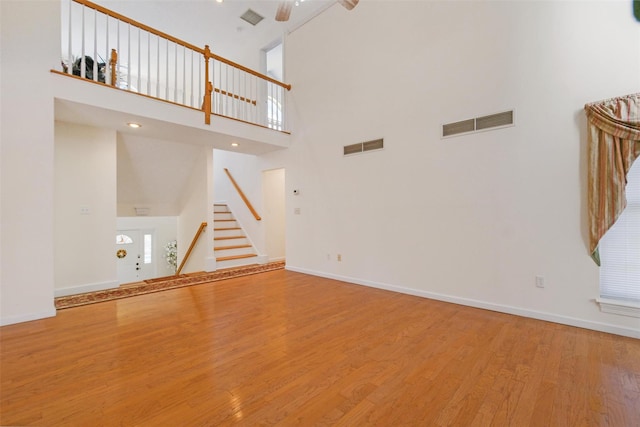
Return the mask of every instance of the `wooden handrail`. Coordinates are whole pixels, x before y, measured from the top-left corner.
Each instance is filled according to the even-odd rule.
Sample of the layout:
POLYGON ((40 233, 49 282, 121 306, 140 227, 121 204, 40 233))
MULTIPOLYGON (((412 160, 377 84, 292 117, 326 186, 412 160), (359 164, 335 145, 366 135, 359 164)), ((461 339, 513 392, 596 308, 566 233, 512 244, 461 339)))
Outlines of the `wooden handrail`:
POLYGON ((207 224, 206 222, 202 222, 192 241, 190 246, 187 251, 183 259, 180 264, 179 268, 176 271, 175 275, 178 276, 186 263, 186 262, 190 256, 191 253, 196 244, 199 237, 205 228, 206 228, 207 224))
POLYGON ((160 31, 132 19, 87 0, 72 0, 78 3, 114 18, 134 26, 185 47, 205 55, 206 59, 212 58, 267 81, 282 87, 291 91, 291 85, 284 83, 227 59, 210 52, 206 52, 206 49, 201 48, 160 31))
POLYGON ((77 3, 78 3, 114 18, 134 26, 185 47, 191 49, 204 55, 205 54, 204 49, 196 46, 153 28, 106 8, 86 0, 72 0, 77 3))
POLYGON ((239 186, 236 182, 227 168, 224 168, 224 170, 231 182, 242 199, 256 220, 260 221, 262 219, 261 218, 253 207, 252 205, 239 186))
MULTIPOLYGON (((177 54, 177 46, 181 46, 192 51, 191 58, 191 65, 193 69, 194 52, 201 55, 205 62, 204 76, 204 82, 200 82, 198 89, 202 88, 201 84, 204 83, 204 92, 201 96, 203 97, 199 110, 203 112, 205 116, 204 120, 207 125, 211 125, 211 115, 218 115, 235 119, 246 118, 246 109, 241 112, 233 112, 229 115, 219 113, 218 109, 212 105, 214 92, 241 102, 252 108, 258 106, 258 100, 249 98, 246 94, 229 92, 229 88, 215 88, 210 78, 211 67, 217 64, 208 62, 212 59, 233 68, 232 73, 238 72, 256 77, 269 84, 282 87, 287 90, 291 90, 291 85, 284 83, 232 61, 212 53, 207 44, 204 49, 187 42, 108 9, 89 0, 70 0, 80 5, 117 21, 137 28, 141 31, 147 32, 176 45, 176 56, 177 54)), ((108 65, 111 78, 105 83, 102 79, 100 82, 118 89, 118 53, 115 49, 111 49, 108 65)), ((147 89, 147 93, 139 93, 139 94, 189 107, 199 109, 194 105, 193 96, 187 104, 184 97, 187 89, 183 88, 183 103, 176 102, 179 88, 176 79, 176 87, 174 87, 174 100, 170 102, 168 93, 169 87, 167 82, 166 89, 167 93, 165 97, 161 97, 158 90, 155 97, 151 95, 151 90, 147 89)), ((264 118, 261 114, 259 119, 253 120, 247 123, 263 126, 264 118)), ((70 14, 69 40, 71 40, 71 18, 70 14)), ((67 75, 74 76, 70 68, 67 75)), ((128 84, 122 88, 129 91, 128 84)), ((69 50, 71 50, 71 41, 69 41, 69 50)), ((84 77, 84 71, 81 71, 81 77, 84 77)), ((129 72, 128 76, 129 80, 131 76, 129 72)), ((140 75, 137 79, 140 83, 140 75)), ((191 89, 193 93, 193 81, 191 89)), ((98 82, 99 78, 93 81, 98 82)), ((84 55, 82 59, 84 65, 84 55)), ((68 59, 71 63, 72 58, 68 59)), ((84 45, 82 56, 84 54, 84 45)), ((137 51, 140 52, 140 46, 137 51)), ((159 80, 159 71, 157 76, 159 80)))
POLYGON ((219 61, 227 64, 235 68, 237 68, 250 74, 258 77, 262 79, 282 87, 288 90, 288 91, 292 89, 290 84, 286 84, 270 77, 243 66, 239 64, 217 55, 212 53, 210 57, 219 61))
POLYGON ((225 95, 253 105, 257 105, 257 101, 234 94, 230 92, 225 91, 218 88, 214 88, 213 91, 222 95, 225 95))

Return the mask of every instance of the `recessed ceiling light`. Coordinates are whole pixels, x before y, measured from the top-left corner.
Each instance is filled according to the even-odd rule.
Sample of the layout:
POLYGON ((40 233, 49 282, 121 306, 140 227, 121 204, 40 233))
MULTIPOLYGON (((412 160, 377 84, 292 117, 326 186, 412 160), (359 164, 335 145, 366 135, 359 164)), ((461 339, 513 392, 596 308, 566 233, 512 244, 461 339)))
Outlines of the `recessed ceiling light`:
POLYGON ((132 122, 128 122, 127 125, 132 128, 138 128, 142 127, 142 125, 138 123, 132 122))
POLYGON ((239 144, 234 142, 234 143, 231 144, 231 146, 236 147, 240 146, 239 145, 239 144))
POLYGON ((216 2, 221 3, 223 3, 224 0, 216 0, 216 2))

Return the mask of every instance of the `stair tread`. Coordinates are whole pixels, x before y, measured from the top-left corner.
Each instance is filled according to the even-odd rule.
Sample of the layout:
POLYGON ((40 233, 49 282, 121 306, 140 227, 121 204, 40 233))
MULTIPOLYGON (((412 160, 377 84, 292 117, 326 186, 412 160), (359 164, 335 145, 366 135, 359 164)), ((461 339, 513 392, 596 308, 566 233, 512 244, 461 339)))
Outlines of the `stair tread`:
POLYGON ((249 244, 242 244, 242 245, 222 246, 218 247, 214 247, 214 250, 224 250, 235 249, 246 248, 250 248, 253 246, 249 244))
POLYGON ((238 227, 230 227, 228 228, 214 228, 214 231, 231 230, 239 230, 242 228, 238 227))
POLYGON ((235 219, 214 219, 214 222, 227 222, 236 221, 235 219))
POLYGON ((242 235, 237 235, 235 236, 215 237, 214 240, 230 240, 235 239, 246 238, 246 236, 242 235))
POLYGON ((214 246, 213 250, 216 251, 223 251, 229 249, 235 249, 250 248, 253 246, 249 245, 233 245, 229 246, 214 246))
POLYGON ((223 257, 218 257, 217 256, 216 261, 220 262, 221 261, 225 261, 239 259, 255 257, 257 257, 257 254, 245 254, 243 255, 238 255, 223 257))

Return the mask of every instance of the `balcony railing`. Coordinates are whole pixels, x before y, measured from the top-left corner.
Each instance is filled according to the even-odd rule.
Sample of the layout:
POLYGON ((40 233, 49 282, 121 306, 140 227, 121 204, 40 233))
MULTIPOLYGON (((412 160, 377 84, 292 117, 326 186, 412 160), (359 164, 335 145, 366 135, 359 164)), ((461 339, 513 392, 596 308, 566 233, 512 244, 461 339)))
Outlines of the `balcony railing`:
POLYGON ((286 132, 285 90, 290 90, 291 86, 281 82, 212 53, 207 46, 201 48, 150 27, 86 0, 69 0, 62 13, 62 66, 64 72, 133 92, 203 111, 206 124, 210 123, 211 114, 223 116, 286 132))

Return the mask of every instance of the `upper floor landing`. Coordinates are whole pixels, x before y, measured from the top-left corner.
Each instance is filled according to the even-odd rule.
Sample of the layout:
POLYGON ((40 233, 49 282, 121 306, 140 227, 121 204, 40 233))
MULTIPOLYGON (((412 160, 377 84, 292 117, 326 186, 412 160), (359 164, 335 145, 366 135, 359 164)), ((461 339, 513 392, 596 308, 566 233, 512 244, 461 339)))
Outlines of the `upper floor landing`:
POLYGON ((86 0, 66 0, 61 3, 60 44, 61 59, 60 66, 51 70, 51 85, 55 102, 55 120, 113 129, 125 135, 134 131, 136 135, 204 145, 252 154, 259 154, 288 147, 290 139, 287 129, 286 98, 291 86, 212 53, 208 46, 198 47, 86 0), (140 124, 138 128, 130 128, 129 123, 140 124))

